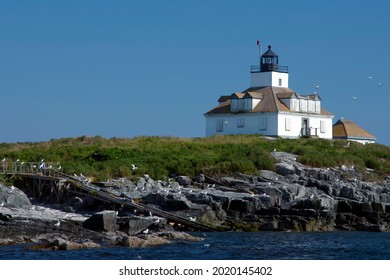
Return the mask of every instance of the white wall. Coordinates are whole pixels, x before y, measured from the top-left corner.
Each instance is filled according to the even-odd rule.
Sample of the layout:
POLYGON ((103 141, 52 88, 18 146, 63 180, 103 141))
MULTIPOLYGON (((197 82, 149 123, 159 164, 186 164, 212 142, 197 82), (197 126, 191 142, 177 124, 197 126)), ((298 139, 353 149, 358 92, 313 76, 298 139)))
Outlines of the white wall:
POLYGON ((230 115, 206 116, 206 137, 218 134, 218 135, 239 134, 257 134, 270 135, 275 136, 277 132, 277 113, 265 113, 261 114, 253 113, 248 113, 246 114, 235 114, 230 115), (260 130, 260 118, 266 118, 267 126, 265 130, 260 130), (216 131, 217 125, 218 120, 223 120, 223 131, 219 132, 216 131), (243 127, 238 127, 238 120, 243 118, 245 119, 243 127))
POLYGON ((239 114, 230 114, 206 117, 206 136, 211 136, 217 134, 221 135, 236 134, 259 134, 271 136, 278 136, 286 138, 297 138, 301 136, 303 118, 308 118, 308 125, 311 135, 318 135, 318 137, 326 139, 332 139, 332 117, 328 116, 320 116, 313 114, 304 115, 296 113, 269 113, 265 113, 261 114, 257 113, 243 113, 239 114), (265 130, 260 130, 260 118, 266 118, 267 126, 265 130), (223 125, 223 131, 218 132, 216 131, 217 123, 220 119, 223 125), (237 119, 244 119, 244 127, 238 127, 238 123, 242 124, 243 123, 237 119), (286 126, 286 118, 290 120, 287 128, 286 126), (323 121, 323 131, 321 131, 321 121, 323 121))
POLYGON ((300 114, 286 114, 280 113, 278 117, 278 135, 282 137, 291 138, 296 138, 301 136, 302 123, 304 118, 308 118, 308 124, 309 130, 311 135, 316 135, 321 138, 332 139, 332 117, 324 116, 320 116, 313 114, 304 115, 300 114), (290 119, 290 130, 286 130, 286 118, 290 119), (321 121, 323 121, 323 126, 324 130, 321 132, 321 121))
POLYGON ((283 73, 270 71, 270 72, 251 73, 251 87, 261 87, 270 86, 283 87, 288 88, 288 73, 283 73), (283 84, 279 85, 279 79, 281 79, 282 83, 283 84))

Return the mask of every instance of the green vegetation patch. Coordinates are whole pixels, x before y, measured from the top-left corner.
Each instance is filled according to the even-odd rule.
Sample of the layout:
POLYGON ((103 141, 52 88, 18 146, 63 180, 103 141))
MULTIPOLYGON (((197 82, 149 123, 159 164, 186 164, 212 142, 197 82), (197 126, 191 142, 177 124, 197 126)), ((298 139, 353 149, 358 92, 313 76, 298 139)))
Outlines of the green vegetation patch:
POLYGON ((146 173, 156 179, 164 179, 172 175, 183 175, 194 176, 201 173, 211 176, 217 176, 230 175, 236 172, 254 174, 263 169, 274 170, 275 161, 270 152, 275 150, 297 154, 301 163, 317 167, 335 167, 344 164, 349 166, 353 165, 362 172, 366 168, 375 169, 376 176, 382 176, 390 174, 390 147, 378 144, 361 145, 353 142, 347 146, 345 141, 316 139, 280 139, 270 140, 258 135, 233 135, 231 136, 216 136, 205 138, 149 137, 123 138, 117 138, 87 137, 55 139, 47 142, 31 143, 0 143, 0 157, 5 157, 9 161, 19 159, 26 162, 33 161, 38 161, 43 158, 48 161, 61 163, 63 171, 69 174, 82 173, 87 176, 93 177, 97 180, 105 180, 109 178, 138 176, 146 173), (133 163, 137 168, 133 168, 133 163))

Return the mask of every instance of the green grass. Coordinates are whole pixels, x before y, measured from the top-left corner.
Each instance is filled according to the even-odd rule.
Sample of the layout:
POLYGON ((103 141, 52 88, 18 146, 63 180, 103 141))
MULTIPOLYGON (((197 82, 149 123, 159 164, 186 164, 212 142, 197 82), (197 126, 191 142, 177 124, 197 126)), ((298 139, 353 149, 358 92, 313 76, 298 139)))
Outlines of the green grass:
POLYGON ((345 141, 333 141, 318 139, 285 139, 269 140, 257 135, 247 135, 243 136, 217 136, 206 138, 145 137, 140 137, 128 139, 118 138, 87 137, 55 139, 48 142, 28 143, 0 144, 0 157, 9 160, 38 161, 43 157, 46 161, 60 162, 64 172, 71 174, 80 173, 93 177, 97 180, 104 180, 109 178, 138 176, 146 173, 156 179, 163 179, 173 174, 193 176, 202 173, 211 176, 231 175, 237 172, 252 174, 257 174, 260 169, 274 170, 275 161, 269 152, 275 150, 289 152, 299 155, 298 160, 304 164, 319 167, 334 167, 342 165, 353 165, 359 170, 364 171, 366 167, 375 169, 376 178, 390 174, 390 147, 377 144, 363 145, 352 142, 349 148, 345 148, 345 141), (131 163, 136 165, 140 168, 134 172, 131 167, 131 163))

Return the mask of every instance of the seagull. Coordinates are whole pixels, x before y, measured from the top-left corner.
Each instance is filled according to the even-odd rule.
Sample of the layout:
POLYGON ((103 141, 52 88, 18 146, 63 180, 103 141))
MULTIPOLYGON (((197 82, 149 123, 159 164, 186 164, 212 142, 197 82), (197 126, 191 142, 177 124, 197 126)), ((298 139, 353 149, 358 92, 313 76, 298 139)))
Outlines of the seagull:
POLYGON ((372 76, 368 76, 368 79, 372 79, 373 77, 372 76))
POLYGON ((193 217, 189 217, 189 220, 193 222, 197 221, 195 220, 197 219, 193 217))
POLYGON ((132 168, 132 170, 137 170, 139 168, 133 164, 131 164, 132 168))
POLYGON ((60 220, 58 220, 58 222, 54 224, 54 226, 59 227, 60 225, 60 220))
POLYGON ((0 207, 3 207, 4 206, 4 202, 1 202, 0 205, 0 207))
POLYGON ((21 160, 17 159, 16 162, 19 162, 21 160))
POLYGON ((355 100, 358 98, 355 96, 352 98, 355 100))
POLYGON ((2 162, 5 162, 6 160, 6 158, 4 158, 3 157, 2 162))
POLYGON ((61 170, 62 167, 60 166, 56 169, 61 170))
POLYGON ((16 188, 13 186, 11 186, 11 190, 14 190, 16 188))
POLYGON ((147 235, 149 233, 149 229, 148 228, 143 231, 141 232, 147 235))

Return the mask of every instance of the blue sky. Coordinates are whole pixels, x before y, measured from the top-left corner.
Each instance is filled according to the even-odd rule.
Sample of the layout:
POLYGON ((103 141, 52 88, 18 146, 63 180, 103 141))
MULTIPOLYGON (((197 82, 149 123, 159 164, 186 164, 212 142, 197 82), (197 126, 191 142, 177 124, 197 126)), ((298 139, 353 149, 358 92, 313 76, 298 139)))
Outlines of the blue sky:
POLYGON ((335 115, 334 121, 341 117, 351 119, 376 136, 379 143, 390 145, 389 113, 390 97, 390 54, 390 1, 359 1, 221 1, 71 1, 10 1, 0 0, 0 85, 1 103, 0 142, 34 142, 66 137, 75 137, 84 135, 109 137, 133 137, 145 135, 191 137, 205 137, 205 120, 203 114, 216 105, 218 97, 248 88, 250 81, 250 66, 258 63, 257 39, 264 45, 263 51, 269 43, 279 56, 279 64, 289 66, 290 80, 289 87, 301 94, 313 93, 317 84, 323 107, 335 115))

